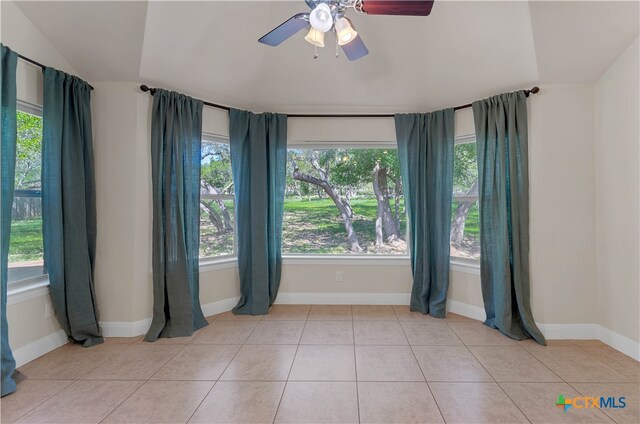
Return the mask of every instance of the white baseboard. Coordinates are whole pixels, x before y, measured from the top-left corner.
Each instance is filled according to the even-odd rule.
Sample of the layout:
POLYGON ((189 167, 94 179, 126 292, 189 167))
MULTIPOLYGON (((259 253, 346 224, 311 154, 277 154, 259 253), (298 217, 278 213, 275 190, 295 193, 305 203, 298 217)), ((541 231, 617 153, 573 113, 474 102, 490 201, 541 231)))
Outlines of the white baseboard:
POLYGON ((450 312, 484 322, 486 315, 484 308, 449 299, 447 301, 447 311, 450 312))
POLYGON ((201 306, 204 315, 209 316, 229 311, 233 309, 238 303, 240 299, 240 295, 236 297, 230 298, 202 305, 201 306))
MULTIPOLYGON (((101 322, 100 324, 102 331, 104 337, 134 337, 145 334, 148 330, 151 324, 152 318, 147 318, 133 322, 101 322)), ((202 305, 201 306, 204 315, 208 316, 228 311, 232 309, 239 301, 239 297, 234 297, 202 305)))
POLYGON ((640 361, 640 343, 600 325, 596 325, 596 330, 597 336, 593 338, 597 339, 619 351, 631 357, 637 361, 640 361))
POLYGON ((100 326, 104 337, 135 337, 146 333, 151 325, 151 318, 146 318, 141 320, 133 322, 100 322, 100 326))
POLYGON ((59 330, 56 332, 48 335, 19 348, 13 350, 13 355, 16 361, 16 366, 19 367, 53 350, 64 345, 68 342, 67 336, 63 330, 59 330))
POLYGON ((275 303, 278 304, 359 304, 382 305, 409 305, 410 293, 317 293, 295 292, 280 292, 277 297, 275 303))

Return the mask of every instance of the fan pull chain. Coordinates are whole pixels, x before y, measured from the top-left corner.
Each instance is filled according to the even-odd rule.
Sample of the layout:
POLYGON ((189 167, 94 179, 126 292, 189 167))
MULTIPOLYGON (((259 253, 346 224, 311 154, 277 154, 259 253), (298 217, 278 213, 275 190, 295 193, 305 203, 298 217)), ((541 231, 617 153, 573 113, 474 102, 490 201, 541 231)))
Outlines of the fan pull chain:
POLYGON ((339 56, 339 46, 338 42, 337 33, 336 34, 336 42, 335 47, 336 45, 336 50, 335 54, 336 60, 339 56))
POLYGON ((316 59, 320 56, 318 54, 318 50, 317 46, 314 46, 314 59, 316 59))

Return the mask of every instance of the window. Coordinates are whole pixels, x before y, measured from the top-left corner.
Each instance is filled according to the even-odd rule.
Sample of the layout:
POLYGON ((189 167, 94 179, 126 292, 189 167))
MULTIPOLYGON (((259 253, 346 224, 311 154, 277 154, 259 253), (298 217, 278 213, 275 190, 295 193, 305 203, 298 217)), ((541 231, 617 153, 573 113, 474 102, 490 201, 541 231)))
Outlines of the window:
POLYGON ((398 156, 395 148, 343 148, 339 149, 289 148, 288 153, 287 175, 282 248, 283 254, 361 254, 406 255, 406 218, 398 156))
POLYGON ((451 257, 479 260, 480 256, 479 214, 478 195, 478 172, 476 158, 477 154, 475 140, 458 142, 457 140, 454 149, 454 169, 451 237, 451 257))
POLYGON ((235 233, 234 190, 231 170, 230 147, 227 141, 211 137, 207 137, 202 143, 201 170, 200 235, 200 258, 204 258, 232 256, 236 254, 235 233))
POLYGON ((15 185, 14 199, 12 207, 12 214, 8 264, 8 282, 11 283, 43 277, 46 273, 43 260, 43 243, 41 187, 42 141, 42 124, 41 111, 33 107, 25 107, 21 106, 17 113, 17 135, 15 185))

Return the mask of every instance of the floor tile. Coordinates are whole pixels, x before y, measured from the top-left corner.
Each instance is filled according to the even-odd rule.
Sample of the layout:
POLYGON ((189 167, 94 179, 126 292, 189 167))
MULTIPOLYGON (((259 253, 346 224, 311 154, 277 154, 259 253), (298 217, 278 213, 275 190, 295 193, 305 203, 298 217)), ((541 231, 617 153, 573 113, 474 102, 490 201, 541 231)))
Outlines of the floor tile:
POLYGON ((502 334, 499 330, 490 328, 477 321, 452 321, 447 323, 451 328, 462 341, 465 345, 517 345, 516 341, 502 334))
POLYGON ((422 382, 358 382, 358 393, 361 423, 440 423, 444 422, 432 395, 426 383, 422 382))
POLYGON ((431 321, 427 322, 401 322, 401 325, 410 345, 462 345, 461 341, 446 323, 441 321, 431 321))
POLYGON ((595 358, 583 348, 575 346, 571 347, 567 346, 529 347, 528 345, 527 350, 535 356, 544 364, 564 380, 568 382, 627 382, 631 380, 612 368, 605 363, 595 358))
POLYGON ((136 390, 144 382, 138 381, 77 381, 51 398, 16 422, 33 424, 38 423, 58 423, 62 424, 75 423, 99 423, 113 410, 136 390))
POLYGON ((307 319, 317 321, 328 321, 332 320, 347 321, 352 321, 352 312, 351 305, 312 305, 307 319))
POLYGON ((50 380, 26 380, 18 383, 16 392, 2 398, 0 412, 0 422, 5 423, 12 423, 35 408, 39 405, 71 384, 74 381, 50 380))
MULTIPOLYGON (((516 406, 496 383, 448 383, 440 382, 429 384, 437 403, 447 423, 481 423, 500 424, 527 423, 528 421, 516 406)), ((552 405, 548 407, 556 407, 552 405)))
POLYGON ((473 382, 494 381, 480 363, 465 346, 415 346, 412 348, 415 355, 427 381, 448 381, 473 382))
POLYGON ((20 370, 28 379, 55 379, 53 380, 78 379, 97 367, 102 363, 119 353, 129 348, 129 344, 102 344, 86 348, 76 344, 67 344, 21 367, 20 370))
POLYGON ((354 336, 356 345, 408 345, 407 339, 399 323, 400 322, 385 322, 363 321, 356 321, 354 324, 354 336))
POLYGON ((394 305, 393 308, 399 321, 428 321, 433 322, 444 321, 438 318, 435 318, 428 314, 423 314, 419 312, 411 311, 408 305, 394 305))
POLYGON ((548 368, 532 355, 523 348, 519 346, 469 346, 469 349, 494 379, 498 382, 561 382, 562 380, 548 368))
POLYGON ((252 321, 248 322, 242 321, 235 321, 215 320, 196 337, 193 342, 195 344, 243 344, 257 325, 258 321, 252 321))
POLYGON ((397 321, 397 317, 392 306, 388 305, 352 305, 353 320, 390 321, 397 321))
POLYGON ((565 412, 563 407, 559 407, 555 405, 560 394, 567 398, 574 398, 580 394, 566 383, 500 383, 503 389, 511 399, 533 424, 578 423, 613 423, 601 410, 589 408, 571 409, 565 412))
POLYGON ((287 378, 292 365, 297 348, 295 345, 244 345, 219 379, 224 380, 238 380, 269 381, 285 381, 287 378))
POLYGON ((354 346, 348 346, 308 345, 302 345, 298 348, 289 379, 289 380, 308 381, 356 381, 354 346))
POLYGON ((272 306, 268 314, 264 316, 263 320, 290 320, 294 321, 301 320, 303 321, 306 320, 310 310, 310 305, 297 305, 280 304, 272 306))
POLYGON ((356 346, 356 365, 358 381, 424 381, 424 378, 412 351, 410 347, 406 346, 356 346))
POLYGON ((104 339, 104 343, 107 344, 130 344, 140 342, 142 341, 144 336, 138 336, 136 337, 105 337, 104 339))
POLYGON ((285 386, 285 382, 254 382, 218 381, 195 413, 189 422, 204 424, 231 423, 272 424, 285 386))
POLYGON ((295 424, 310 423, 359 423, 356 382, 289 382, 286 386, 276 417, 275 423, 291 423, 295 424))
POLYGON ((259 321, 265 317, 265 315, 235 315, 232 311, 228 311, 223 313, 216 315, 216 320, 219 321, 259 321))
POLYGON ((350 345, 354 344, 353 325, 353 321, 307 321, 300 343, 303 344, 333 344, 350 345))
POLYGON ((298 344, 300 340, 305 324, 305 321, 272 321, 262 320, 256 327, 247 340, 245 344, 298 344))
POLYGON ((609 346, 599 340, 591 339, 580 339, 578 340, 572 340, 572 341, 575 346, 586 347, 607 347, 609 346))
POLYGON ((609 346, 604 347, 588 347, 584 348, 584 351, 591 355, 595 359, 605 362, 609 366, 627 377, 631 380, 636 382, 640 382, 640 362, 635 360, 621 352, 617 351, 609 346))
POLYGON ((481 322, 471 318, 461 315, 455 313, 447 312, 446 316, 446 320, 449 321, 464 321, 477 322, 481 322))
POLYGON ((241 346, 237 345, 194 345, 186 346, 157 372, 152 376, 151 380, 217 380, 239 350, 241 346))
POLYGON ((183 345, 158 345, 146 342, 147 343, 136 344, 128 346, 126 350, 103 363, 90 373, 83 377, 83 379, 98 380, 144 380, 149 378, 171 359, 172 357, 182 349, 183 345))
MULTIPOLYGON (((640 422, 640 386, 636 383, 581 383, 577 384, 574 383, 570 384, 584 396, 597 397, 613 397, 617 399, 624 396, 626 405, 624 408, 604 408, 601 410, 618 423, 623 423, 636 424, 640 422)), ((619 401, 616 404, 621 405, 619 401)))
POLYGON ((102 423, 120 423, 124 424, 133 423, 139 424, 176 423, 186 423, 213 386, 214 382, 194 381, 148 381, 108 416, 102 423))

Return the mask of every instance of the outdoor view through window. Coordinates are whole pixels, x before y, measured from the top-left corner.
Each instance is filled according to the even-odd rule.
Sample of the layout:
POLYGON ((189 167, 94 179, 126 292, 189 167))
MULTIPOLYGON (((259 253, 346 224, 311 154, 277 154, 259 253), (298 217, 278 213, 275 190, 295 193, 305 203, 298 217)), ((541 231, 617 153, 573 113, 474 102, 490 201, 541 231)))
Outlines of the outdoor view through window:
POLYGON ((41 198, 41 164, 42 142, 42 118, 18 110, 17 115, 17 136, 15 182, 15 190, 13 203, 9 253, 8 282, 14 282, 41 276, 45 274, 43 263, 42 213, 41 198))
MULTIPOLYGON (((290 148, 288 152, 282 247, 283 254, 362 254, 407 255, 407 222, 397 150, 393 148, 342 148, 338 149, 290 148)), ((233 188, 229 144, 218 141, 203 141, 201 180, 201 234, 200 257, 232 256, 236 253, 233 188)), ((451 256, 479 259, 477 187, 477 175, 475 143, 456 144, 454 167, 454 198, 452 214, 451 256)))

